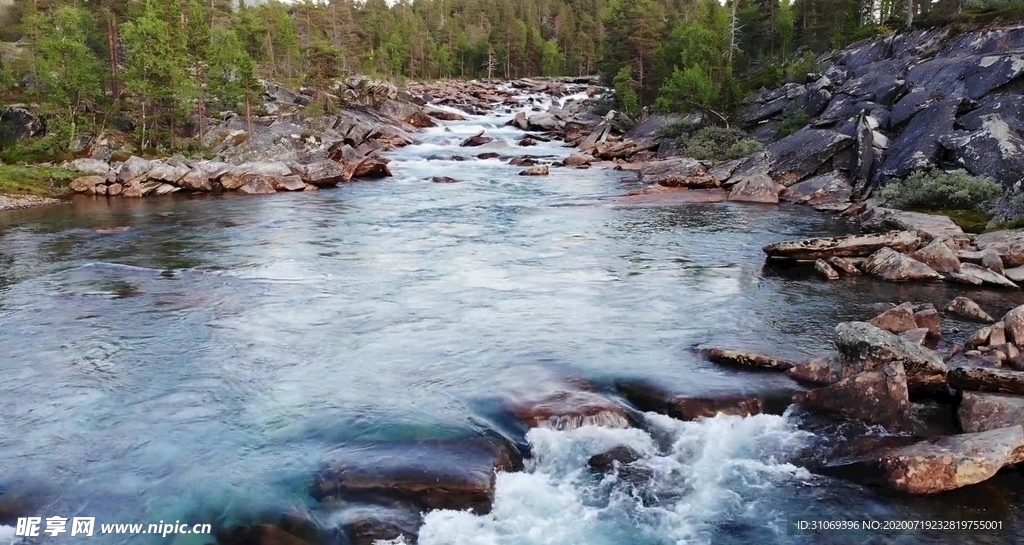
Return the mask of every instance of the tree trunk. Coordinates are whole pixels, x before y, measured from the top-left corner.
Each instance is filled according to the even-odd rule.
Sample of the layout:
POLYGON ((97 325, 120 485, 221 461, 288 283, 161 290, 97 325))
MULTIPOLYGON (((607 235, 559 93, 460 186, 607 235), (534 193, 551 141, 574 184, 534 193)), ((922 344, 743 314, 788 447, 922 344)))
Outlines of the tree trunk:
POLYGON ((914 4, 913 0, 907 0, 907 14, 906 23, 908 27, 912 27, 914 18, 914 4))
POLYGON ((245 103, 245 111, 247 128, 247 132, 251 135, 253 131, 252 126, 251 100, 249 96, 246 96, 245 103))

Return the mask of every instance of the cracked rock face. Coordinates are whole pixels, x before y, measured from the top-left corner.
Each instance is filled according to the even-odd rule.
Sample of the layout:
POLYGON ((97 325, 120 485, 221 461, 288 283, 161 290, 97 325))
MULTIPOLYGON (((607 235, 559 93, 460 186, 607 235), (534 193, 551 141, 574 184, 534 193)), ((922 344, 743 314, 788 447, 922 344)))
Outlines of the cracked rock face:
POLYGON ((980 117, 981 126, 979 130, 971 131, 962 131, 942 136, 940 140, 941 145, 952 154, 956 161, 972 174, 989 178, 999 180, 1009 189, 1017 188, 1024 179, 1024 141, 1003 119, 999 114, 988 114, 980 117))

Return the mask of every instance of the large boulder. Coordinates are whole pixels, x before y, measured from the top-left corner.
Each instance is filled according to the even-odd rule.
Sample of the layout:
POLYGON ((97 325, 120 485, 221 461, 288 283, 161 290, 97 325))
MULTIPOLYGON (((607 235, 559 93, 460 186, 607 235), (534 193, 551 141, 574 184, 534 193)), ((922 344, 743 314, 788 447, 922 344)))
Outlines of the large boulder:
POLYGON ((883 248, 870 256, 864 263, 862 267, 865 273, 872 275, 887 281, 896 282, 940 279, 941 275, 926 265, 890 248, 883 248))
POLYGON ((802 180, 829 166, 842 169, 849 168, 848 164, 832 164, 833 157, 852 146, 853 138, 835 131, 820 129, 808 129, 793 134, 769 146, 767 150, 771 158, 769 174, 777 181, 787 186, 802 180))
POLYGON ((112 170, 110 166, 107 162, 96 159, 84 158, 79 158, 70 162, 65 166, 69 169, 86 174, 106 177, 110 175, 112 170))
POLYGON ((968 132, 963 130, 940 137, 940 144, 952 155, 956 162, 972 174, 989 178, 998 181, 1007 189, 1016 189, 1024 179, 1024 140, 997 114, 989 114, 982 117, 980 130, 968 132))
POLYGON ((303 166, 301 175, 304 182, 318 187, 329 187, 347 181, 344 169, 336 162, 328 160, 323 160, 303 166))
POLYGON ((127 186, 144 180, 149 172, 154 166, 153 162, 136 156, 132 156, 122 164, 117 174, 116 181, 122 185, 127 186))
POLYGON ((903 131, 891 143, 886 159, 876 174, 876 180, 904 177, 915 171, 936 166, 940 148, 940 138, 951 133, 956 113, 960 100, 944 100, 917 113, 903 131))
POLYGON ((481 514, 490 512, 494 500, 495 472, 500 471, 514 471, 522 468, 522 459, 517 449, 504 440, 478 437, 459 440, 435 440, 367 445, 359 448, 352 448, 340 453, 316 479, 310 493, 317 501, 344 501, 352 499, 365 499, 412 502, 423 509, 469 510, 481 514))
POLYGON ((938 353, 867 323, 861 322, 847 322, 839 324, 836 328, 837 337, 836 344, 842 359, 844 377, 849 377, 861 372, 875 370, 890 362, 901 362, 906 372, 909 387, 911 391, 944 385, 946 383, 947 367, 938 353))
POLYGON ((560 129, 564 126, 564 122, 560 121, 554 114, 548 113, 540 113, 529 116, 527 122, 528 126, 528 130, 535 131, 552 131, 560 129))
POLYGON ((1024 420, 1024 397, 1012 395, 979 393, 967 391, 962 393, 962 399, 957 412, 957 420, 962 430, 969 433, 987 431, 1021 424, 1024 420))
POLYGON ((641 182, 669 187, 683 187, 693 189, 704 189, 718 187, 718 181, 713 177, 709 175, 706 166, 695 159, 681 157, 643 164, 639 169, 639 178, 641 182))
POLYGON ((1013 342, 1024 347, 1024 305, 1022 305, 1010 310, 1002 319, 1009 341, 1013 342))
POLYGON ((903 492, 914 494, 935 494, 982 482, 992 477, 1002 469, 1024 461, 1024 427, 1018 425, 982 432, 940 437, 907 446, 881 450, 873 455, 831 463, 821 471, 840 476, 847 476, 903 492))
POLYGON ((68 187, 73 193, 91 194, 95 194, 95 187, 105 184, 106 180, 104 176, 91 175, 77 178, 69 183, 68 187))
POLYGON ((916 250, 922 241, 916 233, 908 231, 895 231, 893 232, 842 237, 816 238, 776 243, 765 246, 763 250, 769 258, 812 260, 836 257, 867 257, 886 247, 901 252, 916 250))
POLYGON ((46 133, 46 124, 45 119, 33 113, 26 105, 15 104, 5 107, 0 113, 0 147, 31 138, 42 136, 46 133))
POLYGON ((945 243, 939 240, 935 240, 927 245, 909 254, 910 257, 925 264, 937 272, 942 273, 952 273, 960 270, 961 264, 955 252, 945 243))
POLYGON ((836 170, 828 173, 816 176, 790 186, 784 190, 780 196, 780 200, 801 204, 805 204, 820 209, 836 210, 844 208, 849 205, 853 189, 847 180, 845 175, 836 170))
POLYGON ((991 232, 978 235, 975 239, 975 243, 980 250, 994 249, 1000 256, 1004 266, 1010 268, 1024 265, 1024 229, 1012 229, 991 232))
POLYGON ((901 362, 889 362, 873 371, 863 372, 841 380, 834 384, 799 394, 796 398, 797 403, 807 408, 834 413, 869 423, 882 425, 892 430, 906 429, 910 422, 911 413, 906 373, 901 362))

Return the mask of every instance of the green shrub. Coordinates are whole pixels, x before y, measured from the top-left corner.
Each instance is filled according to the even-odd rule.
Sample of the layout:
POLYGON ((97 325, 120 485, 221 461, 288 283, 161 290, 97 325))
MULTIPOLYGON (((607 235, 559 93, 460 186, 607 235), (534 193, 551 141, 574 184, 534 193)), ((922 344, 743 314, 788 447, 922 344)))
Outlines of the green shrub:
POLYGON ((762 149, 761 143, 748 138, 742 130, 712 126, 698 130, 681 142, 685 155, 704 160, 729 160, 747 156, 762 149))
POLYGON ((807 124, 809 117, 805 111, 800 110, 795 113, 788 115, 780 125, 777 131, 777 135, 780 137, 788 136, 800 130, 807 124))
POLYGON ((74 180, 79 174, 71 171, 55 167, 47 167, 8 165, 0 165, 0 193, 13 194, 22 194, 42 196, 57 196, 65 193, 67 184, 74 180))
POLYGON ((896 208, 911 210, 972 210, 984 212, 990 209, 1003 192, 1002 188, 998 183, 984 178, 973 176, 963 170, 951 171, 932 170, 917 172, 903 180, 893 182, 884 187, 879 195, 886 205, 896 208))

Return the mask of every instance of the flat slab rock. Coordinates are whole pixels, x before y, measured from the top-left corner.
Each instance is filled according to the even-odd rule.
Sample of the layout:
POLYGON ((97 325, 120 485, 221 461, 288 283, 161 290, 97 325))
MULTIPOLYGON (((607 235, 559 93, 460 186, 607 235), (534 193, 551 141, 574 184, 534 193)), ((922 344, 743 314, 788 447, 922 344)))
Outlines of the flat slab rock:
POLYGON ((908 385, 911 391, 945 385, 948 369, 940 355, 934 351, 865 322, 844 322, 836 327, 837 338, 836 343, 841 359, 844 378, 863 372, 877 369, 891 362, 902 362, 906 373, 908 385))
POLYGON ((835 462, 820 470, 824 473, 846 477, 912 494, 935 494, 979 483, 989 479, 1002 469, 1024 461, 1024 427, 1017 425, 982 432, 940 437, 907 446, 883 450, 861 458, 835 462))
POLYGON ((948 376, 949 385, 954 388, 962 390, 1013 394, 1016 395, 1024 395, 1024 372, 1011 370, 986 367, 958 367, 949 371, 948 376))
POLYGON ((639 167, 639 177, 641 182, 661 185, 669 187, 684 187, 692 189, 709 189, 718 187, 719 183, 717 179, 709 174, 705 165, 699 161, 689 158, 672 158, 667 160, 645 163, 639 167))
POLYGON ((704 348, 699 351, 702 356, 712 362, 722 365, 746 368, 764 369, 782 371, 786 371, 794 366, 795 362, 789 360, 738 350, 715 348, 704 348))
POLYGON ((673 188, 655 185, 632 194, 621 197, 616 200, 617 204, 651 206, 670 206, 686 204, 718 203, 725 202, 730 194, 723 188, 707 189, 697 189, 673 188))
POLYGON ((963 432, 980 432, 1017 425, 1024 422, 1024 397, 1013 395, 983 393, 964 391, 957 413, 958 422, 963 432))
POLYGON ((921 244, 920 236, 910 231, 894 231, 887 233, 881 233, 840 237, 816 238, 776 243, 765 246, 762 250, 771 258, 807 260, 826 259, 833 257, 868 257, 883 248, 888 248, 901 252, 913 251, 921 244))
POLYGON ((1019 286, 1002 275, 995 272, 987 268, 971 263, 962 263, 958 271, 949 273, 947 277, 951 282, 959 283, 967 285, 980 286, 985 285, 1004 288, 1017 289, 1019 286))
POLYGON ((384 502, 410 501, 425 509, 471 510, 477 513, 488 513, 493 503, 496 471, 514 471, 522 469, 522 460, 518 451, 510 444, 499 439, 481 438, 469 438, 460 440, 443 440, 370 445, 341 452, 316 479, 310 493, 319 502, 361 500, 384 502))
POLYGON ((975 239, 975 243, 980 250, 993 249, 999 254, 1005 267, 1010 268, 1024 266, 1024 229, 1013 229, 980 234, 975 239))
POLYGON ((785 189, 780 196, 783 201, 814 206, 844 206, 848 205, 852 196, 853 189, 844 175, 837 171, 813 177, 793 185, 785 189))

